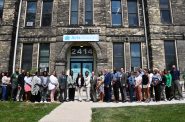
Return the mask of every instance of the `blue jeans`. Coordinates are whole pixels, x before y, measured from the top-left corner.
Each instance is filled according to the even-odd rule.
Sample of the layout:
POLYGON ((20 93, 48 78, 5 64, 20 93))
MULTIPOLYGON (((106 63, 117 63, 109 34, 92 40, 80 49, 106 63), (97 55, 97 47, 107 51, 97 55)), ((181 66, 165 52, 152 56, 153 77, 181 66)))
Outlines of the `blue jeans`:
POLYGON ((2 86, 2 100, 6 100, 7 94, 7 86, 2 86))
POLYGON ((132 86, 130 86, 129 89, 130 101, 133 102, 134 100, 134 89, 136 89, 132 86))

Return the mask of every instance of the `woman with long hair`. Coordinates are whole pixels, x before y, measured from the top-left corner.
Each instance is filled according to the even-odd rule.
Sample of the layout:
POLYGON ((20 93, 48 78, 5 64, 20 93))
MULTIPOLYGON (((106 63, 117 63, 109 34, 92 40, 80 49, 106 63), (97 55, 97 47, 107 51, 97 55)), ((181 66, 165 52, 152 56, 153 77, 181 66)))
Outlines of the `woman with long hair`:
POLYGON ((26 102, 30 101, 31 95, 31 90, 32 78, 30 72, 26 72, 26 76, 24 78, 25 83, 24 87, 25 93, 25 100, 26 102))
POLYGON ((82 95, 84 83, 84 78, 82 74, 83 73, 78 73, 78 75, 76 81, 78 93, 78 97, 80 102, 82 101, 82 95))

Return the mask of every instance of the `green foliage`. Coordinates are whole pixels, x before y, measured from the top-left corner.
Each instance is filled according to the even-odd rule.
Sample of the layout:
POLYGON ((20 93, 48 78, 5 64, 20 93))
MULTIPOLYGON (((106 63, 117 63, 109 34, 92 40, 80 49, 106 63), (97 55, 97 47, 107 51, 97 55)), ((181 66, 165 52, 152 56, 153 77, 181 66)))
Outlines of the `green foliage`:
POLYGON ((114 108, 96 108, 92 110, 92 122, 185 122, 184 112, 185 110, 185 104, 178 104, 174 105, 165 105, 147 106, 126 107, 114 108))
POLYGON ((29 71, 31 75, 36 74, 34 73, 38 71, 37 68, 34 67, 29 71))
POLYGON ((35 122, 39 120, 44 116, 50 112, 60 104, 37 104, 31 103, 9 102, 0 102, 0 122, 35 122))

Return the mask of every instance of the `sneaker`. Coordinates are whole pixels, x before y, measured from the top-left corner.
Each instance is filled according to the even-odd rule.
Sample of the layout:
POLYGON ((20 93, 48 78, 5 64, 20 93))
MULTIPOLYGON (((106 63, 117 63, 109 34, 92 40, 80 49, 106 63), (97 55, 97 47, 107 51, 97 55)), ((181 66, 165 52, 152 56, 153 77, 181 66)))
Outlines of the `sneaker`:
POLYGON ((44 101, 44 103, 47 103, 47 101, 44 101))
POLYGON ((43 103, 43 101, 40 101, 40 103, 43 103))

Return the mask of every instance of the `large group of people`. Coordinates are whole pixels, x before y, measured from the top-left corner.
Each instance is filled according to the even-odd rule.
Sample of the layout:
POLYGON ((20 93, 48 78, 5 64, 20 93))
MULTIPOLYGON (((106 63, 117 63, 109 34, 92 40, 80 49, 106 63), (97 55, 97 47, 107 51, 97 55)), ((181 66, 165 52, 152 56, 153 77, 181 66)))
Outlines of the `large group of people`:
POLYGON ((183 100, 182 90, 179 82, 180 80, 180 73, 174 64, 171 71, 164 69, 164 71, 159 71, 156 67, 153 71, 146 69, 138 69, 132 72, 125 72, 124 68, 111 70, 105 69, 101 70, 96 76, 94 71, 90 73, 91 72, 86 71, 84 76, 79 72, 76 78, 72 70, 68 75, 63 70, 58 77, 54 70, 50 76, 47 71, 41 72, 36 72, 32 74, 23 70, 19 74, 19 69, 16 69, 15 73, 11 75, 7 72, 1 72, 1 100, 4 101, 11 100, 15 101, 38 102, 45 103, 58 101, 62 102, 69 101, 75 101, 75 95, 77 100, 81 101, 106 102, 132 102, 136 101, 139 102, 162 101, 171 101, 172 99, 176 99, 183 100), (84 97, 83 94, 85 90, 86 95, 84 97))

